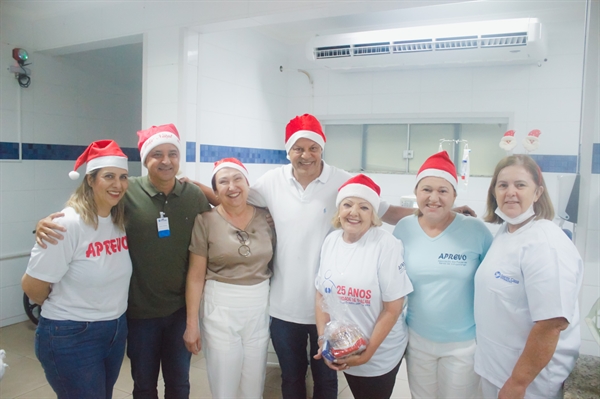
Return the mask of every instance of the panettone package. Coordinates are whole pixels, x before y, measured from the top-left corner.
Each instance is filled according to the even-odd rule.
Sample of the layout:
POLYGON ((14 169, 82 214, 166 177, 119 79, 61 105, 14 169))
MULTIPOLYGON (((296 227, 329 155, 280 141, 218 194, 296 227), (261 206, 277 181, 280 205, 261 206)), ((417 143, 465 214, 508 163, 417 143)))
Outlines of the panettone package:
POLYGON ((362 333, 357 325, 353 323, 349 323, 341 321, 331 321, 326 324, 324 335, 325 341, 322 350, 322 356, 326 359, 333 362, 334 360, 343 358, 352 355, 359 354, 366 349, 368 342, 368 338, 362 333))
POLYGON ((348 356, 359 354, 365 350, 369 341, 368 337, 361 331, 358 325, 349 320, 348 314, 350 310, 347 305, 340 300, 334 291, 328 290, 322 297, 323 300, 321 304, 323 311, 329 314, 330 320, 326 325, 324 331, 324 343, 322 349, 322 356, 326 359, 332 362, 337 359, 341 359, 348 356))

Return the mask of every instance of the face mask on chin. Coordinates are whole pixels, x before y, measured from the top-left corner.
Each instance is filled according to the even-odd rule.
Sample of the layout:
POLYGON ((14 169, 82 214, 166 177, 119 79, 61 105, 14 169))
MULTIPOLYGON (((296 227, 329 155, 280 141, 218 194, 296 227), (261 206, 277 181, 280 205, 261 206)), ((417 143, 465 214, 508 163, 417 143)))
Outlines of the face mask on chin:
POLYGON ((535 215, 534 206, 533 202, 528 209, 523 213, 517 216, 512 218, 508 216, 501 211, 499 207, 496 208, 495 213, 497 215, 502 219, 509 224, 513 225, 517 225, 522 223, 531 217, 535 215))

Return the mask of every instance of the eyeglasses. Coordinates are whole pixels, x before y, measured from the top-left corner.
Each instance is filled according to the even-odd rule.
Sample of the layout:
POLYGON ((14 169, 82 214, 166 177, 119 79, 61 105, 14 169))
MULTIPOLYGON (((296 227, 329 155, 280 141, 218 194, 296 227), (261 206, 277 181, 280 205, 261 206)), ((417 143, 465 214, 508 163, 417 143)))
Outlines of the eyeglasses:
POLYGON ((236 231, 236 235, 241 245, 238 249, 238 253, 242 256, 244 257, 248 257, 251 255, 251 251, 249 245, 249 235, 246 231, 240 230, 236 231))

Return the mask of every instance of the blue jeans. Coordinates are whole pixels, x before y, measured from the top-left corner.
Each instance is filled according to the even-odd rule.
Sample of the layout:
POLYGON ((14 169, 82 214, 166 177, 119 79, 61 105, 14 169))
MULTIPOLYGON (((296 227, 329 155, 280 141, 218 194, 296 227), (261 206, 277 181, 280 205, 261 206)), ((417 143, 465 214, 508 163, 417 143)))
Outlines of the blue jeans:
POLYGON ((310 325, 298 324, 281 320, 276 318, 272 318, 270 330, 272 342, 277 355, 282 373, 282 394, 284 399, 306 399, 306 374, 309 361, 307 353, 307 338, 310 342, 310 363, 314 384, 313 399, 333 399, 337 397, 338 382, 336 372, 328 367, 323 360, 316 360, 312 357, 318 352, 318 336, 316 325, 310 325))
POLYGON ((161 366, 165 385, 165 399, 188 399, 190 390, 189 377, 191 354, 186 348, 182 337, 186 328, 186 308, 184 307, 169 316, 147 319, 128 319, 129 327, 127 354, 131 361, 131 371, 134 382, 133 397, 137 399, 158 399, 157 386, 159 371, 161 366))
POLYGON ((59 399, 77 399, 84 398, 97 399, 112 398, 114 384, 117 380, 124 356, 127 333, 127 322, 125 314, 116 320, 89 322, 53 320, 40 317, 35 336, 35 354, 41 363, 48 381, 59 399))

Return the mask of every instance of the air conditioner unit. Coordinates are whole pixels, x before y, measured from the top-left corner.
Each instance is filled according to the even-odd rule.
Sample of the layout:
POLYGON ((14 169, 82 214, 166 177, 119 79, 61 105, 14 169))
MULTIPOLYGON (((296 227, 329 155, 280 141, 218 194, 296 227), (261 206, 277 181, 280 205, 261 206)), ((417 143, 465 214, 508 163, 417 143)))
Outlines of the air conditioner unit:
POLYGON ((474 22, 360 32, 315 37, 307 44, 307 56, 318 65, 331 69, 348 70, 370 68, 406 68, 428 66, 454 66, 480 64, 485 65, 495 64, 540 63, 546 59, 546 47, 541 23, 535 18, 516 19, 474 22))

